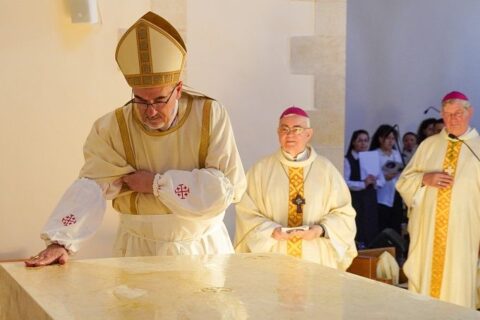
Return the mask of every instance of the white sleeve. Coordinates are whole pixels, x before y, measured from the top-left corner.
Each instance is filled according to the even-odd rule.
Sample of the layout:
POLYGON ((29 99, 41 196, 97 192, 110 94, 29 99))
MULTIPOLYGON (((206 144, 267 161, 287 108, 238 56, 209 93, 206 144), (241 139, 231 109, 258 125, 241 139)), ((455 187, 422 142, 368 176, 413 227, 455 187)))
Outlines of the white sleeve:
POLYGON ((106 202, 103 192, 99 185, 93 180, 82 178, 74 182, 67 190, 50 216, 41 233, 41 238, 46 241, 46 244, 57 243, 64 246, 70 252, 78 252, 81 243, 95 233, 101 224, 105 212, 106 202))
POLYGON ((357 181, 349 180, 351 173, 351 169, 349 161, 345 158, 344 161, 344 179, 346 183, 350 190, 355 191, 359 191, 365 189, 365 182, 363 181, 357 181))
POLYGON ((158 181, 159 187, 157 191, 158 197, 174 214, 186 219, 208 219, 220 214, 229 206, 233 199, 234 195, 234 188, 227 177, 220 171, 216 169, 211 168, 207 169, 194 169, 193 171, 171 170, 165 172, 158 181))

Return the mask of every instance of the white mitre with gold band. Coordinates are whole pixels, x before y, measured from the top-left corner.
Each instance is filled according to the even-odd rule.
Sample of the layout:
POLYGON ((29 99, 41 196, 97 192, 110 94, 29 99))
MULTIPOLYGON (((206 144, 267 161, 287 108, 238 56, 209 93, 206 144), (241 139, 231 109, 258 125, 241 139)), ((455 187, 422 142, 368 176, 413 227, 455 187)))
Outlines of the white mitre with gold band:
POLYGON ((117 45, 116 54, 116 60, 130 87, 144 88, 153 87, 175 84, 179 81, 185 63, 186 49, 185 43, 176 29, 166 20, 152 12, 148 12, 130 27, 122 37, 117 45))

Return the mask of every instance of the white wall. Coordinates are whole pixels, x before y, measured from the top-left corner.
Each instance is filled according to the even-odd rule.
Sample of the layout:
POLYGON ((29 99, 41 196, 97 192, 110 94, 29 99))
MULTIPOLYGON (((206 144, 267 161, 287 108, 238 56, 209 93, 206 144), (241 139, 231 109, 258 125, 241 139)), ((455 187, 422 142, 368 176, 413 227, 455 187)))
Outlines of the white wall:
POLYGON ((215 0, 188 0, 188 44, 189 50, 188 67, 188 83, 212 95, 227 107, 235 130, 235 134, 245 168, 249 168, 259 157, 269 154, 278 147, 276 128, 281 111, 292 104, 303 106, 308 109, 313 109, 313 78, 308 75, 292 75, 290 71, 290 37, 300 35, 311 35, 314 30, 314 1, 266 0, 227 1, 215 0))
MULTIPOLYGON (((3 63, 0 75, 2 106, 0 113, 1 124, 0 131, 1 162, 0 207, 0 259, 27 257, 45 247, 38 234, 59 198, 76 177, 83 162, 82 145, 94 119, 125 102, 130 96, 130 90, 121 77, 115 64, 114 57, 119 28, 127 26, 150 7, 149 1, 119 1, 109 0, 99 2, 103 24, 71 24, 67 1, 38 0, 34 1, 3 1, 0 13, 0 37, 2 41, 0 59, 3 63)), ((111 251, 111 239, 114 233, 116 215, 108 210, 104 225, 94 241, 81 254, 92 255, 111 251)))
MULTIPOLYGON (((162 5, 174 17, 182 12, 172 12, 173 0, 99 0, 102 23, 97 25, 71 24, 66 1, 37 0, 33 1, 10 1, 2 3, 0 26, 2 71, 0 75, 2 106, 0 114, 3 123, 0 127, 0 146, 2 150, 0 196, 0 260, 28 257, 44 247, 39 235, 42 226, 64 191, 76 177, 83 162, 82 145, 95 119, 122 104, 130 98, 130 91, 113 60, 120 29, 128 28, 135 20, 152 7, 161 15, 162 5)), ((289 75, 289 37, 293 35, 305 35, 313 32, 313 1, 265 0, 260 1, 188 0, 186 36, 189 53, 187 82, 223 102, 229 110, 241 154, 246 168, 262 156, 273 151, 277 145, 275 134, 276 121, 282 109, 291 104, 313 107, 313 85, 311 76, 289 75)), ((118 215, 109 208, 101 230, 85 245, 78 258, 106 256, 110 255, 118 215)), ((233 231, 233 217, 231 209, 228 218, 229 230, 233 231)))
MULTIPOLYGON (((480 19, 480 0, 352 0, 348 2, 347 35, 347 97, 345 142, 349 141, 352 131, 363 127, 372 134, 381 123, 399 124, 401 135, 407 131, 416 131, 419 123, 426 117, 440 117, 438 113, 422 113, 429 106, 440 107, 440 101, 444 94, 453 90, 460 90, 469 96, 472 104, 480 106, 480 19)), ((473 124, 478 126, 480 118, 479 108, 473 118, 473 124)))
MULTIPOLYGON (((191 86, 207 93, 224 104, 228 110, 233 126, 238 147, 246 170, 260 158, 271 153, 278 148, 276 128, 281 111, 292 104, 303 106, 307 109, 313 109, 313 78, 308 75, 291 75, 290 70, 290 37, 300 35, 311 35, 314 31, 314 1, 264 0, 225 1, 221 0, 188 0, 187 44, 189 52, 188 65, 188 82, 191 86)), ((232 237, 234 228, 234 209, 232 205, 227 211, 226 223, 232 237)))

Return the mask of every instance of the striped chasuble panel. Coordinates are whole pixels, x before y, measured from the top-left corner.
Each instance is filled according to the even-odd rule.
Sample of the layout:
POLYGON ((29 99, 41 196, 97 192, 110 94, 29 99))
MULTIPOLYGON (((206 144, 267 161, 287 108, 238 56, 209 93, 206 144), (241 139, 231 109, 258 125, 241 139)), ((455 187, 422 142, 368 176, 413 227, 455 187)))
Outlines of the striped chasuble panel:
MULTIPOLYGON (((436 207, 434 237, 432 266, 430 292, 431 297, 439 298, 441 291, 442 281, 444 269, 448 231, 448 225, 451 201, 452 188, 451 187, 438 189, 436 207)), ((443 164, 443 170, 453 176, 455 175, 456 168, 461 147, 461 142, 453 141, 449 141, 443 164)))

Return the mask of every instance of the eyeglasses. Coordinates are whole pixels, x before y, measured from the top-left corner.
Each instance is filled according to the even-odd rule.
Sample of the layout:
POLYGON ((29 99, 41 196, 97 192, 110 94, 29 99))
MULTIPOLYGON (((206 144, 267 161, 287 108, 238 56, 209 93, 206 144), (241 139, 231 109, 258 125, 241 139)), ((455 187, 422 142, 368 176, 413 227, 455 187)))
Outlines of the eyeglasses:
POLYGON ((458 112, 452 113, 442 112, 442 116, 445 118, 450 119, 454 118, 457 119, 462 119, 465 114, 465 111, 456 111, 458 112))
POLYGON ((172 90, 166 99, 161 99, 157 98, 153 99, 154 103, 150 103, 145 100, 141 100, 139 99, 144 99, 136 96, 130 100, 126 103, 123 105, 125 106, 129 104, 134 103, 140 107, 142 109, 147 110, 149 106, 158 110, 162 107, 166 105, 169 101, 174 92, 178 85, 178 83, 172 90))
POLYGON ((294 134, 295 135, 299 135, 307 129, 311 129, 299 126, 290 127, 286 126, 282 126, 278 128, 278 131, 280 134, 287 135, 290 133, 294 134))

